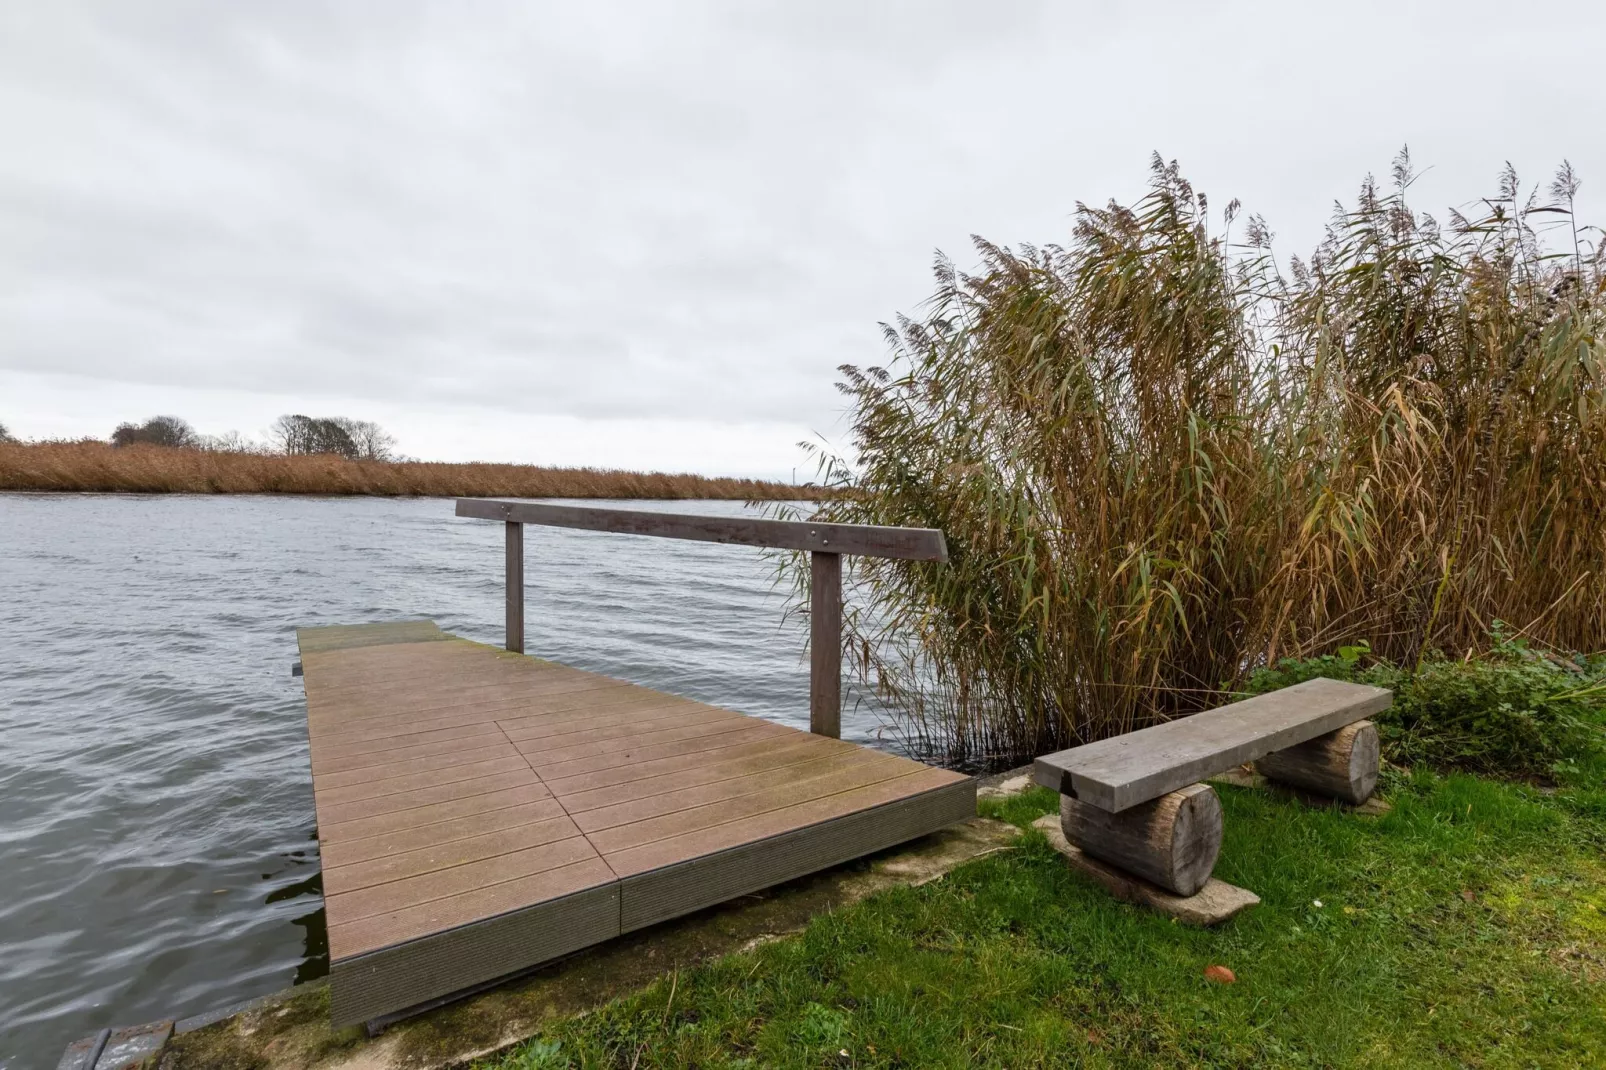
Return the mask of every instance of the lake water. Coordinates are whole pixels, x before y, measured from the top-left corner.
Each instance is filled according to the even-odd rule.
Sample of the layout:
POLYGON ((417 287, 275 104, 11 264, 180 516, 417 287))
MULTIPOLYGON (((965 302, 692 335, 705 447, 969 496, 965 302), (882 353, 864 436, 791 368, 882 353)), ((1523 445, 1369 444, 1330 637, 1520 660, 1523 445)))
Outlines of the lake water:
MULTIPOLYGON (((447 500, 0 494, 0 1069, 53 1067, 66 1043, 104 1027, 191 1015, 321 975, 327 963, 302 691, 292 670, 295 627, 428 616, 458 635, 499 644, 502 638, 502 525, 455 518, 447 500)), ((681 695, 806 727, 808 682, 799 622, 785 623, 768 562, 752 548, 526 527, 527 649, 532 653, 681 695)), ((606 503, 679 512, 741 514, 740 502, 606 503)), ((877 724, 846 700, 843 737, 868 741, 877 724)))

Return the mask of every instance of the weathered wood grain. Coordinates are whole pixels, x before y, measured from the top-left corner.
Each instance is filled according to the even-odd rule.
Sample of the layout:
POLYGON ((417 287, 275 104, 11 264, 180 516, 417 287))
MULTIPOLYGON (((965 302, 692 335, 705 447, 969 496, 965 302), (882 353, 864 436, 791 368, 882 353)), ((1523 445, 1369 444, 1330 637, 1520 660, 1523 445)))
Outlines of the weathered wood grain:
POLYGON ((1040 757, 1033 764, 1037 783, 1106 810, 1118 812, 1223 771, 1320 736, 1388 708, 1393 697, 1386 689, 1327 679, 1314 680, 1135 732, 1040 757))
POLYGON ((456 499, 456 516, 597 531, 796 550, 932 561, 948 560, 942 531, 934 529, 887 527, 725 517, 475 499, 456 499))
POLYGON ((841 553, 811 552, 810 639, 811 668, 810 683, 810 729, 813 733, 833 738, 840 738, 841 714, 842 559, 841 553))
POLYGON ((523 654, 525 645, 524 637, 525 623, 524 596, 524 545, 523 524, 509 520, 505 525, 505 645, 507 650, 523 654))
POLYGON ((1194 784, 1116 814, 1065 795, 1061 797, 1061 828, 1067 840, 1091 856, 1113 864, 1181 896, 1192 896, 1208 883, 1219 853, 1223 835, 1223 812, 1214 790, 1205 784, 1194 784))
POLYGON ((1065 838, 1058 815, 1048 814, 1033 823, 1070 867, 1098 883, 1116 898, 1152 909, 1190 925, 1203 926, 1217 925, 1260 903, 1259 897, 1249 890, 1232 885, 1213 877, 1197 892, 1190 896, 1179 896, 1127 871, 1092 857, 1065 838))
POLYGON ((1320 795, 1331 797, 1353 805, 1360 805, 1370 798, 1376 787, 1380 769, 1380 742, 1376 726, 1370 721, 1360 721, 1301 744, 1266 755, 1255 762, 1255 770, 1270 779, 1320 795))

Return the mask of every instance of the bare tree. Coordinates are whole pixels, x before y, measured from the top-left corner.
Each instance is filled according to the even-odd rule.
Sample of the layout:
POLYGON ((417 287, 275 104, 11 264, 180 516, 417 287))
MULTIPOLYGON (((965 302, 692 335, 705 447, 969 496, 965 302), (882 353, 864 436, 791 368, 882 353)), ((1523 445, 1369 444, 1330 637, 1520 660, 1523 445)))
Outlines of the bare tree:
POLYGON ((130 423, 120 424, 111 435, 112 444, 119 447, 142 444, 174 448, 195 448, 201 443, 194 429, 187 421, 175 416, 154 416, 141 425, 130 423))
MULTIPOLYGON (((354 460, 363 458, 365 454, 353 431, 362 425, 342 417, 314 418, 299 414, 287 414, 279 418, 270 430, 271 437, 281 452, 288 454, 331 454, 354 460)), ((376 425, 366 425, 382 436, 376 425)))
POLYGON ((197 448, 213 452, 228 453, 251 453, 260 452, 260 447, 244 437, 239 431, 233 430, 217 435, 201 436, 197 448))
POLYGON ((292 455, 312 452, 308 447, 311 441, 311 418, 300 414, 286 414, 279 417, 269 430, 270 440, 279 452, 292 455))
POLYGON ((379 425, 373 421, 355 420, 343 417, 335 417, 330 421, 338 424, 351 439, 355 448, 355 459, 377 461, 391 460, 396 440, 379 425))

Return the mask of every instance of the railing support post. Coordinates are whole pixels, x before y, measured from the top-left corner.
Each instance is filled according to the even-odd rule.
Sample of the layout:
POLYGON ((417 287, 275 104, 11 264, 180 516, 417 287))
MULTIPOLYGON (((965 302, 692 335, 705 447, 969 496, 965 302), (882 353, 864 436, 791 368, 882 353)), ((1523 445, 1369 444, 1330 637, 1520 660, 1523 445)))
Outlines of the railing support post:
POLYGON ((810 555, 811 572, 810 619, 811 672, 810 677, 810 732, 840 739, 841 723, 841 677, 842 575, 841 554, 832 552, 813 551, 810 555))
POLYGON ((511 652, 524 653, 525 648, 524 625, 524 548, 523 523, 508 521, 505 526, 506 564, 505 568, 506 602, 506 648, 511 652))

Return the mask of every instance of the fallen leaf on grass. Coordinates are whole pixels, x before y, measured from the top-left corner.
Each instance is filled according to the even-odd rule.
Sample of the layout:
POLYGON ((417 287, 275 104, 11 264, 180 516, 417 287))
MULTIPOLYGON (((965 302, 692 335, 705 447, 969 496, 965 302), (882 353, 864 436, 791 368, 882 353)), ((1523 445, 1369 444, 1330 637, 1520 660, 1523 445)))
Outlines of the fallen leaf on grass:
POLYGON ((1461 898, 1467 902, 1473 902, 1476 897, 1474 891, 1467 889, 1463 889, 1460 893, 1461 898))
POLYGON ((1205 968, 1204 977, 1208 980, 1224 984, 1232 984, 1236 982, 1236 976, 1232 970, 1222 965, 1210 965, 1205 968))

